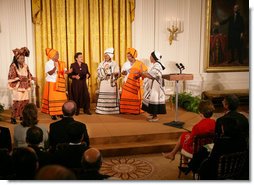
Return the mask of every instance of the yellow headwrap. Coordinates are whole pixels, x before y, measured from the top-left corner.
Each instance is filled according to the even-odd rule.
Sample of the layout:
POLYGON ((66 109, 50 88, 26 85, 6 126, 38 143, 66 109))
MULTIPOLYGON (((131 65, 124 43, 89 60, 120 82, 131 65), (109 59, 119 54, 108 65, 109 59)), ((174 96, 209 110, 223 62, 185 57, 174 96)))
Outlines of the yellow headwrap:
POLYGON ((50 48, 46 48, 46 55, 47 55, 49 59, 51 59, 56 55, 58 51, 54 49, 50 48))
POLYGON ((127 50, 127 54, 131 54, 134 58, 137 58, 137 50, 133 48, 128 48, 127 50))

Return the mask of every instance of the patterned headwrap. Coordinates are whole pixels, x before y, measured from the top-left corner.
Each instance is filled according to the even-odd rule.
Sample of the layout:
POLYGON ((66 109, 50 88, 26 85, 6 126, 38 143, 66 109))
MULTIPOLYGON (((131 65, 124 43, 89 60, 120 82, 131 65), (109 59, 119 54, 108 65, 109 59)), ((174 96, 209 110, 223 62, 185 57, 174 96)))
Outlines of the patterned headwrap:
POLYGON ((51 59, 55 56, 58 51, 54 49, 50 48, 46 48, 46 55, 47 55, 49 59, 51 59))
POLYGON ((137 54, 138 54, 136 49, 132 48, 128 48, 127 50, 127 54, 130 54, 134 57, 132 58, 137 58, 137 54))
POLYGON ((104 53, 105 54, 110 55, 108 56, 112 59, 114 55, 114 48, 109 48, 105 50, 104 53))
POLYGON ((154 60, 160 64, 163 70, 166 68, 162 65, 160 59, 161 61, 162 55, 161 56, 160 52, 156 51, 153 51, 151 54, 151 55, 154 59, 154 60))
POLYGON ((12 50, 14 54, 14 55, 16 58, 16 59, 20 57, 22 55, 28 57, 29 57, 30 52, 27 47, 23 47, 19 49, 17 48, 13 50, 12 50))

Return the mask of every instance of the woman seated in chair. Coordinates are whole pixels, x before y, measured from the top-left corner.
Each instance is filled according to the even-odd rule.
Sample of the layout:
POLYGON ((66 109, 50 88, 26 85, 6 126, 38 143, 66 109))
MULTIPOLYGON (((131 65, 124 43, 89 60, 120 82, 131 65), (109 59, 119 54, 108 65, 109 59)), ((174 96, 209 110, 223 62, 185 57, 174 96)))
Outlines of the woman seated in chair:
POLYGON ((162 153, 165 158, 172 160, 176 159, 175 158, 176 153, 181 150, 181 153, 188 158, 192 158, 193 152, 193 140, 196 135, 214 133, 215 129, 215 120, 210 118, 213 115, 214 107, 211 101, 207 100, 202 100, 199 105, 199 108, 198 108, 200 115, 202 119, 195 125, 193 127, 191 132, 184 132, 180 137, 176 145, 173 150, 167 153, 162 153))
POLYGON ((199 170, 200 179, 205 179, 210 180, 215 179, 217 178, 217 174, 218 162, 220 157, 225 154, 230 154, 232 153, 246 151, 247 149, 247 144, 245 138, 241 136, 241 134, 237 126, 237 120, 232 118, 226 117, 223 121, 221 126, 222 132, 222 136, 216 139, 214 143, 214 145, 210 153, 204 147, 199 150, 193 157, 191 161, 188 165, 191 170, 195 169, 195 168, 199 169, 198 172, 199 170), (206 158, 203 157, 206 156, 206 158))

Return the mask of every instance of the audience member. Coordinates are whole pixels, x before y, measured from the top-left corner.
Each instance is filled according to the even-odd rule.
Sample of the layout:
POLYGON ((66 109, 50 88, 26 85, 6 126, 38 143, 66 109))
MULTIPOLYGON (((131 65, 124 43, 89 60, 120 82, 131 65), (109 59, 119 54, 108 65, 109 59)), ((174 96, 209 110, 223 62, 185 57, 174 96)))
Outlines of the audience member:
POLYGON ((211 118, 215 109, 211 101, 207 100, 202 100, 199 105, 199 112, 202 119, 195 125, 193 127, 191 132, 184 132, 180 137, 176 145, 172 151, 168 153, 163 153, 163 156, 168 159, 173 160, 175 159, 175 156, 177 152, 181 150, 181 153, 188 157, 188 158, 192 158, 193 152, 193 140, 196 135, 214 133, 215 127, 215 120, 211 118))
POLYGON ((70 143, 70 137, 68 133, 68 132, 73 125, 81 125, 81 131, 82 129, 84 135, 83 140, 86 143, 87 147, 88 147, 90 143, 89 141, 89 137, 87 132, 86 125, 80 122, 76 121, 75 121, 73 117, 77 109, 76 104, 74 101, 68 101, 66 102, 65 102, 62 108, 63 113, 63 117, 62 120, 55 122, 50 124, 49 141, 51 151, 54 152, 56 148, 56 145, 60 143, 70 143))
POLYGON ((249 136, 249 123, 247 118, 242 114, 237 111, 239 104, 239 100, 237 96, 235 95, 229 95, 225 97, 222 103, 223 103, 224 109, 227 111, 225 115, 221 117, 216 120, 215 132, 218 138, 221 134, 222 133, 221 126, 224 121, 224 119, 228 117, 232 118, 236 120, 237 128, 238 132, 240 132, 240 136, 241 135, 246 138, 247 143, 248 142, 249 136))
POLYGON ((39 168, 40 168, 51 163, 52 161, 50 154, 42 147, 38 145, 43 141, 43 133, 42 129, 36 126, 32 126, 27 130, 26 137, 26 141, 29 147, 33 148, 36 153, 38 157, 39 163, 39 168))
POLYGON ((0 180, 10 179, 14 178, 12 177, 14 174, 12 162, 12 159, 7 148, 0 148, 0 180))
POLYGON ((192 163, 189 164, 194 165, 198 165, 196 164, 195 163, 196 158, 199 162, 201 158, 200 155, 205 156, 204 154, 205 152, 208 159, 204 162, 203 162, 199 170, 200 176, 201 179, 208 180, 212 180, 216 179, 216 174, 218 166, 218 161, 221 155, 228 154, 238 152, 246 151, 247 149, 247 144, 245 140, 246 139, 241 136, 241 134, 238 129, 237 120, 233 119, 235 118, 225 117, 221 125, 221 136, 215 140, 215 142, 210 155, 208 151, 204 152, 203 148, 193 159, 192 163))
POLYGON ((62 166, 58 165, 47 165, 49 166, 45 166, 39 170, 35 177, 36 180, 76 180, 76 177, 74 173, 68 169, 62 166))
POLYGON ((48 137, 48 132, 45 126, 40 124, 38 124, 38 113, 36 105, 32 103, 30 103, 25 106, 23 111, 22 113, 23 119, 20 125, 15 126, 14 129, 14 147, 25 147, 27 146, 26 139, 26 133, 29 127, 30 128, 31 126, 35 126, 35 125, 39 127, 43 130, 43 143, 40 143, 40 147, 41 146, 45 148, 47 147, 48 137))
POLYGON ((13 165, 15 174, 15 176, 13 180, 33 180, 37 171, 39 165, 38 160, 38 158, 34 150, 30 147, 22 147, 18 148, 14 148, 13 151, 12 157, 13 161, 13 165))
POLYGON ((0 126, 0 149, 4 148, 8 149, 9 153, 12 149, 11 137, 9 128, 0 126))
POLYGON ((79 124, 74 124, 69 128, 68 133, 70 141, 69 143, 60 143, 56 146, 56 150, 54 154, 54 160, 56 163, 66 167, 74 169, 75 168, 81 168, 81 159, 84 152, 88 148, 86 144, 87 143, 82 142, 84 135, 83 129, 83 125, 79 124))
POLYGON ((82 164, 83 172, 80 174, 79 179, 82 180, 102 180, 107 179, 111 176, 100 174, 99 170, 100 170, 102 163, 102 158, 101 154, 99 150, 95 148, 89 148, 89 149, 85 151, 82 157, 81 164, 82 164))

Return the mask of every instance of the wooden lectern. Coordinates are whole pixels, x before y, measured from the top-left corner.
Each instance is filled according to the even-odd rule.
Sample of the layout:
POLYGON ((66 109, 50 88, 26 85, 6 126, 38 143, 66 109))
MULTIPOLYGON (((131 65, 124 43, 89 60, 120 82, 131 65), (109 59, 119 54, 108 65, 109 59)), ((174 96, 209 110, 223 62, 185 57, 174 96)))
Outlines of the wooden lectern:
POLYGON ((193 75, 191 74, 166 74, 162 76, 164 79, 172 81, 175 81, 175 91, 176 95, 175 102, 175 120, 171 122, 164 123, 164 125, 173 126, 180 128, 182 128, 182 126, 184 123, 185 122, 178 121, 178 91, 178 83, 179 81, 188 80, 193 80, 193 75))

